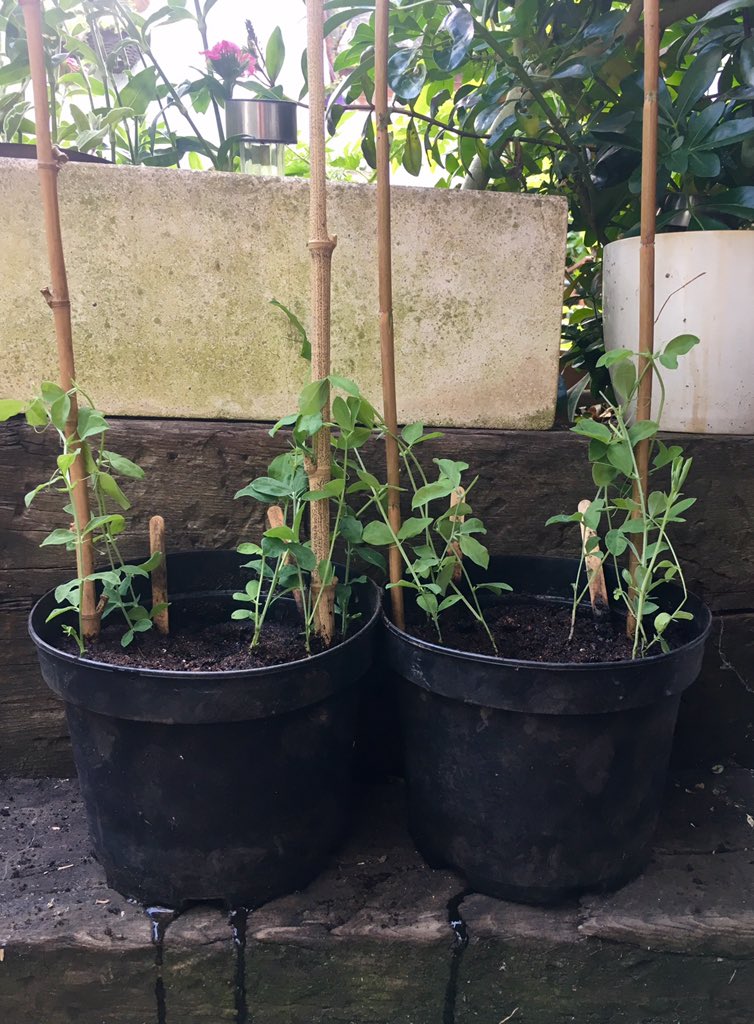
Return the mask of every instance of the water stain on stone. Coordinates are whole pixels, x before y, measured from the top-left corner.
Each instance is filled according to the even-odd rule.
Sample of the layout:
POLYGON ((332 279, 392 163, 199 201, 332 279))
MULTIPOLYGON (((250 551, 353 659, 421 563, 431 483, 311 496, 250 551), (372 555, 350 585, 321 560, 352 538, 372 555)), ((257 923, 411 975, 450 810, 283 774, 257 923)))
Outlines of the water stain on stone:
POLYGON ((159 906, 145 907, 145 912, 150 922, 151 928, 151 940, 155 950, 155 996, 157 1017, 156 1024, 167 1024, 167 1014, 166 995, 163 974, 164 946, 165 935, 169 926, 177 916, 176 910, 159 906))

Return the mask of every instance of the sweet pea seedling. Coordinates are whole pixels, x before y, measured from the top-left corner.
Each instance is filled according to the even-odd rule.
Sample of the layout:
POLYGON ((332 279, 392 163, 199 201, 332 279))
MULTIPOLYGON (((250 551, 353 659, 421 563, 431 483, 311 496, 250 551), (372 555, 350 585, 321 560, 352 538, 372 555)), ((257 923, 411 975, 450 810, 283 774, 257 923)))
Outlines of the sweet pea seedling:
MULTIPOLYGON (((656 645, 664 652, 671 650, 664 634, 674 621, 693 618, 685 609, 687 594, 686 581, 670 535, 672 525, 685 522, 683 515, 697 499, 683 496, 682 490, 693 462, 678 444, 667 445, 657 437, 666 395, 661 369, 676 369, 678 358, 699 343, 697 337, 685 334, 671 340, 660 352, 646 355, 646 373, 654 373, 660 386, 661 397, 657 420, 632 423, 630 414, 640 383, 634 361, 635 354, 626 348, 608 352, 599 359, 598 365, 612 368, 614 389, 623 399, 613 404, 603 396, 609 416, 602 422, 582 417, 571 431, 589 440, 588 455, 597 492, 586 511, 551 517, 549 523, 580 523, 596 534, 602 529, 604 545, 614 566, 618 582, 613 596, 636 621, 632 652, 634 658, 645 656, 656 645), (644 439, 650 440, 650 477, 670 472, 666 489, 644 489, 634 449, 644 439), (674 581, 681 587, 682 599, 673 611, 661 611, 653 597, 661 584, 674 581), (636 555, 636 567, 633 573, 620 560, 631 551, 636 555), (635 486, 639 501, 633 497, 635 486)), ((572 632, 579 604, 587 592, 574 584, 572 632)), ((578 574, 589 551, 589 541, 583 550, 578 574)), ((596 549, 600 538, 592 537, 591 545, 596 549)))
POLYGON ((65 391, 53 382, 43 382, 39 395, 30 402, 0 401, 0 422, 21 413, 35 430, 54 429, 58 434, 61 450, 56 460, 56 467, 49 479, 37 485, 24 496, 28 508, 40 493, 50 491, 60 494, 64 502, 62 513, 70 518, 70 526, 56 528, 42 541, 41 546, 63 545, 70 553, 78 550, 84 537, 91 536, 95 550, 106 559, 109 568, 67 581, 56 588, 55 597, 58 606, 48 617, 47 621, 72 612, 76 613, 78 626, 63 624, 62 631, 75 640, 82 655, 86 649, 81 613, 81 592, 84 581, 93 581, 102 587, 98 608, 103 619, 114 614, 124 622, 121 644, 126 648, 137 634, 152 628, 154 618, 163 608, 157 604, 150 610, 142 606, 134 590, 134 576, 147 576, 162 561, 159 553, 138 566, 125 564, 119 550, 120 537, 127 525, 123 512, 131 508, 119 482, 122 478, 141 479, 145 473, 136 463, 106 447, 108 423, 79 385, 65 391), (73 497, 75 482, 72 469, 77 460, 84 460, 84 486, 90 486, 94 512, 88 522, 80 522, 73 497), (68 436, 66 426, 74 394, 79 402, 76 435, 68 436))

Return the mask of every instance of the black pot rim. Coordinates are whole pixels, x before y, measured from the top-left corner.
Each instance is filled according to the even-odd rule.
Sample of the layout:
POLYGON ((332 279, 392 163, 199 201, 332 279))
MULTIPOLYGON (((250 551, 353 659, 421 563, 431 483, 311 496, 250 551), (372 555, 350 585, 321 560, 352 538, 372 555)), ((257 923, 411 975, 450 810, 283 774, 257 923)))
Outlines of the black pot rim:
MULTIPOLYGON (((39 606, 54 593, 54 587, 41 596, 32 607, 27 620, 28 632, 33 642, 40 651, 53 658, 75 665, 126 676, 132 676, 136 673, 147 678, 175 679, 197 681, 266 677, 282 674, 301 666, 319 666, 335 651, 346 652, 375 621, 381 613, 380 601, 376 601, 373 612, 352 635, 336 645, 306 658, 283 662, 279 664, 246 669, 206 670, 186 671, 149 668, 133 665, 117 665, 66 652, 42 639, 35 628, 34 621, 40 613, 39 606)), ((189 597, 216 596, 223 592, 213 591, 197 591, 190 594, 177 593, 168 595, 172 602, 189 597)), ((170 552, 169 557, 197 554, 197 551, 170 552)), ((126 559, 127 563, 134 564, 146 560, 145 556, 140 559, 126 559)), ((373 581, 369 580, 365 586, 377 588, 373 581)))
MULTIPOLYGON (((443 657, 490 666, 498 666, 513 669, 536 669, 544 671, 572 672, 581 675, 585 673, 602 673, 611 669, 629 670, 632 665, 638 669, 648 666, 660 666, 673 660, 682 651, 690 651, 703 644, 710 630, 712 617, 709 608, 689 590, 688 598, 697 603, 703 618, 702 627, 695 637, 667 652, 629 660, 578 663, 574 662, 545 662, 532 660, 508 658, 476 652, 470 652, 421 639, 399 628, 389 619, 384 602, 382 610, 383 624, 392 636, 406 644, 443 657)), ((550 604, 566 603, 551 596, 526 595, 539 602, 550 604)), ((539 556, 502 556, 511 559, 520 558, 528 561, 539 556)), ((572 560, 562 558, 563 562, 572 560)))

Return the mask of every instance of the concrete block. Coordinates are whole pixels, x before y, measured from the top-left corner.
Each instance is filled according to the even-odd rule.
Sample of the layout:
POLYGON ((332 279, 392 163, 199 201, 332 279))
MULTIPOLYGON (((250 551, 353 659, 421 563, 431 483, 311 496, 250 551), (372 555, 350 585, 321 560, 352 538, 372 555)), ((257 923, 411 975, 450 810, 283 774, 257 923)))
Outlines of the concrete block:
MULTIPOLYGON (((306 247, 309 186, 305 181, 270 180, 230 174, 68 164, 58 176, 63 236, 68 267, 79 381, 107 414, 271 421, 292 411, 309 371, 285 316, 269 303, 276 298, 308 322, 309 255, 306 247)), ((393 204, 394 293, 399 419, 439 425, 546 429, 552 424, 555 405, 566 226, 566 202, 558 198, 397 187, 393 204)), ((4 312, 2 397, 27 397, 41 379, 57 377, 52 315, 38 292, 49 282, 36 165, 30 161, 0 160, 0 304, 4 312)), ((332 184, 329 188, 329 227, 339 237, 333 260, 333 371, 356 378, 374 402, 380 397, 375 190, 372 186, 332 184)))

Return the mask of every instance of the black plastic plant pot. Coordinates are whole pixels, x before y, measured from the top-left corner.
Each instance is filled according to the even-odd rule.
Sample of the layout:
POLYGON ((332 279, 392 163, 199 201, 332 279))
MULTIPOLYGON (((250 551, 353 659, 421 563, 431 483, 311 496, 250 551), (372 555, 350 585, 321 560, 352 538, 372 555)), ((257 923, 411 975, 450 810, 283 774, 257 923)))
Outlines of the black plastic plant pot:
MULTIPOLYGON (((411 830, 420 851, 432 867, 451 867, 464 874, 472 890, 524 903, 554 904, 584 891, 614 889, 638 874, 648 860, 665 782, 680 695, 698 676, 711 613, 692 595, 685 606, 694 619, 681 623, 672 652, 633 661, 593 664, 537 663, 462 652, 416 639, 387 622, 387 659, 400 678, 400 702, 411 830)), ((547 602, 570 603, 577 562, 545 557, 493 557, 488 578, 507 581, 517 591, 547 602)), ((657 602, 664 608, 676 607, 680 590, 667 585, 657 602)))
MULTIPOLYGON (((310 883, 345 836, 349 821, 350 776, 358 682, 371 666, 379 606, 378 590, 370 583, 355 596, 363 625, 343 643, 304 660, 243 671, 165 671, 111 666, 59 651, 61 618, 44 623, 56 600, 50 591, 33 608, 28 622, 46 684, 65 702, 74 755, 95 851, 112 888, 143 903, 177 907, 195 900, 219 900, 230 906, 253 907, 310 883)), ((231 595, 249 576, 240 567, 244 559, 232 552, 196 552, 167 556, 172 627, 201 610, 202 622, 227 622, 233 604, 231 595)), ((294 616, 296 605, 283 599, 274 607, 294 616)))

